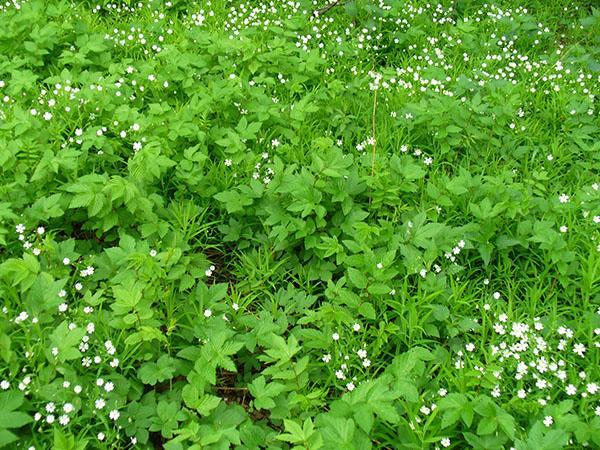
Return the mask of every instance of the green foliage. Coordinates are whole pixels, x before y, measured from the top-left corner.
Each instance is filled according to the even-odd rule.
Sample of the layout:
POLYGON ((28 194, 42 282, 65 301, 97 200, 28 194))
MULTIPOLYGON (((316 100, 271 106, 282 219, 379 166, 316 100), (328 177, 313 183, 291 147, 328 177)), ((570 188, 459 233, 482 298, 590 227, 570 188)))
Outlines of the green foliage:
POLYGON ((0 446, 6 448, 280 449, 460 448, 523 449, 600 448, 600 233, 600 125, 598 118, 600 12, 587 1, 423 1, 265 2, 188 1, 84 2, 13 0, 0 4, 0 446))

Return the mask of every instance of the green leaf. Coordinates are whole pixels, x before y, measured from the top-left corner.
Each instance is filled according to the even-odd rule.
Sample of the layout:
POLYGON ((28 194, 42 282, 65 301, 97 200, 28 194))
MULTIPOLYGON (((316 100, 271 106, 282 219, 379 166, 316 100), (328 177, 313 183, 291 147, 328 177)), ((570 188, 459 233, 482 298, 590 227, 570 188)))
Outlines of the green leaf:
POLYGON ((360 289, 366 288, 368 281, 367 277, 360 271, 354 268, 348 268, 348 275, 351 282, 354 286, 360 289))

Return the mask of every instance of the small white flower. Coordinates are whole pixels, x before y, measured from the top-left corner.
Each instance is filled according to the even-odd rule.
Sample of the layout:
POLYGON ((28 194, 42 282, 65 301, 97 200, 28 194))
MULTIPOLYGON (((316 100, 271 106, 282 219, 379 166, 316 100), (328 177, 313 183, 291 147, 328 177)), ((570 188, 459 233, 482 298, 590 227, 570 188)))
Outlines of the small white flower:
POLYGON ((346 389, 347 387, 348 391, 353 391, 355 388, 355 386, 353 382, 350 382, 346 384, 346 389))
POLYGON ((204 315, 207 319, 208 318, 212 316, 212 311, 209 309, 205 309, 204 311, 204 315))
POLYGON ((63 264, 65 265, 69 265, 70 263, 70 259, 66 257, 63 260, 63 264))
POLYGON ((584 357, 585 351, 586 353, 586 348, 584 344, 580 343, 576 343, 573 348, 573 352, 580 356, 580 357, 584 357))
POLYGON ((101 399, 98 399, 94 402, 95 408, 99 410, 104 408, 106 404, 104 399, 103 398, 99 398, 101 399))
POLYGON ((543 421, 543 423, 546 427, 550 427, 553 423, 553 417, 551 416, 546 416, 543 421))
POLYGON ((330 362, 332 358, 330 354, 325 354, 324 356, 323 354, 322 360, 324 363, 328 363, 330 362))
POLYGON ((353 325, 353 329, 356 333, 357 332, 359 331, 361 327, 360 324, 356 323, 353 325))
POLYGON ((451 443, 451 440, 448 438, 444 438, 440 440, 440 444, 444 447, 449 447, 451 443))
POLYGON ((74 406, 70 403, 65 403, 63 406, 63 411, 66 413, 70 413, 74 410, 74 406))
POLYGON ((111 410, 109 414, 109 418, 113 420, 114 421, 118 420, 119 416, 120 418, 120 413, 119 411, 115 409, 116 410, 111 410))
POLYGON ((157 251, 153 249, 149 251, 151 252, 149 253, 151 257, 155 257, 157 255, 157 251))
POLYGON ((340 337, 338 333, 336 332, 332 334, 332 338, 334 341, 338 341, 340 337))
POLYGON ((97 438, 99 441, 103 441, 105 438, 105 434, 103 432, 99 432, 97 436, 97 438))
POLYGON ((569 202, 570 197, 566 194, 565 195, 564 193, 559 196, 559 202, 564 204, 565 203, 569 202))

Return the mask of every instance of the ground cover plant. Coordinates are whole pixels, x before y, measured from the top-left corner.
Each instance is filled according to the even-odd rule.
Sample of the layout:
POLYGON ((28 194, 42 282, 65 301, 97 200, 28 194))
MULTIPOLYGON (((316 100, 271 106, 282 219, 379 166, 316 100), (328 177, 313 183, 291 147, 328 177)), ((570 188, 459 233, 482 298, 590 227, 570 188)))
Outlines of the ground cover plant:
POLYGON ((593 1, 362 0, 314 1, 131 1, 127 2, 3 0, 0 10, 0 447, 20 449, 369 449, 471 448, 532 450, 600 447, 600 128, 597 99, 600 82, 600 11, 593 1))

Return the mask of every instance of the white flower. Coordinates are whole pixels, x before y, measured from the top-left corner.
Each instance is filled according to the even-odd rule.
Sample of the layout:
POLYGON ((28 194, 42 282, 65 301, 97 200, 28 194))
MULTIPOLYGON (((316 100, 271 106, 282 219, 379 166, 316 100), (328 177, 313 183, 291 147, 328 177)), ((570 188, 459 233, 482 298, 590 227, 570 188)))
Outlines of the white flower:
POLYGON ((451 440, 448 438, 444 438, 440 440, 440 444, 444 447, 449 447, 451 443, 451 440))
POLYGON ((335 373, 335 375, 338 379, 343 380, 346 378, 345 375, 342 370, 337 370, 335 373))
POLYGON ((142 149, 142 143, 138 141, 137 141, 133 143, 133 150, 136 152, 142 149))
POLYGON ((48 424, 52 424, 55 420, 55 416, 51 414, 47 416, 46 420, 48 424))
POLYGON ((584 344, 578 343, 576 344, 575 344, 573 348, 573 352, 580 356, 580 357, 584 357, 584 353, 586 352, 586 348, 584 344))
POLYGON ((58 307, 59 312, 64 312, 68 309, 68 305, 65 303, 61 303, 58 307))
POLYGON ((356 323, 353 325, 353 329, 356 333, 357 332, 359 331, 361 327, 360 324, 356 323))
POLYGON ((2 380, 0 383, 0 387, 2 390, 6 390, 9 389, 10 385, 10 383, 6 380, 2 380))
POLYGON ((24 232, 26 228, 25 228, 24 224, 18 224, 16 227, 16 232, 20 234, 24 233, 24 232))
POLYGON ((367 357, 367 351, 364 349, 359 349, 357 352, 357 356, 358 354, 359 358, 363 359, 367 357))
POLYGON ((76 394, 80 394, 82 391, 82 387, 79 385, 74 386, 74 389, 73 389, 76 394))
POLYGON ((328 363, 331 361, 332 357, 330 354, 325 354, 324 356, 323 354, 322 360, 323 362, 328 363))
POLYGON ((61 415, 59 418, 59 423, 64 426, 65 426, 70 422, 70 418, 66 415, 61 415))
POLYGON ((491 392, 491 395, 496 398, 500 397, 501 393, 500 389, 498 385, 497 384, 491 392))
POLYGON ((568 227, 563 225, 559 229, 561 233, 567 233, 568 229, 568 227))
POLYGON ((350 382, 346 384, 346 389, 347 387, 348 391, 353 391, 355 388, 355 386, 353 382, 350 382))
POLYGON ((591 394, 595 394, 599 389, 598 385, 595 383, 588 383, 586 387, 587 391, 591 394))
POLYGON ((55 411, 56 407, 54 403, 53 402, 49 402, 45 407, 46 412, 51 413, 53 413, 55 411))
POLYGON ((546 416, 543 421, 543 423, 546 427, 550 427, 553 423, 553 417, 551 416, 546 416))
POLYGON ((501 296, 502 295, 498 292, 494 292, 493 294, 493 298, 497 300, 499 300, 501 296))
POLYGON ((104 388, 106 392, 110 392, 114 390, 114 384, 111 382, 107 382, 104 386, 104 388))
POLYGON ((120 417, 120 413, 119 411, 115 409, 116 410, 111 410, 109 414, 109 418, 115 421, 120 417))
POLYGON ((105 400, 103 398, 99 398, 101 399, 98 399, 94 402, 95 408, 99 410, 104 408, 106 403, 105 404, 105 400))
POLYGON ((564 193, 559 196, 559 202, 564 204, 568 202, 570 197, 566 194, 565 195, 564 193))
POLYGON ((340 337, 338 333, 336 332, 332 334, 332 338, 334 341, 338 341, 340 337))
POLYGON ((65 403, 63 406, 63 411, 66 413, 70 413, 74 410, 74 406, 70 403, 65 403))
POLYGON ((42 226, 41 226, 37 228, 37 233, 40 235, 44 234, 45 230, 46 229, 42 226))
POLYGON ((103 432, 99 432, 97 436, 97 439, 101 441, 103 441, 105 438, 105 434, 103 432))
POLYGON ((212 311, 209 309, 205 309, 204 311, 204 315, 207 319, 208 318, 212 316, 212 311))
POLYGON ((566 387, 565 392, 568 394, 566 395, 572 396, 576 394, 577 392, 577 388, 572 384, 570 384, 566 387))

